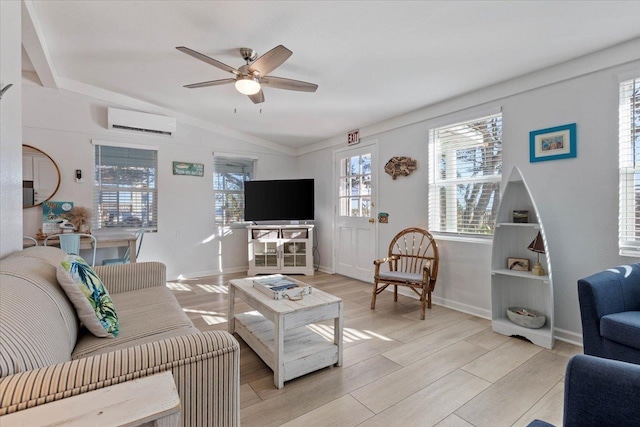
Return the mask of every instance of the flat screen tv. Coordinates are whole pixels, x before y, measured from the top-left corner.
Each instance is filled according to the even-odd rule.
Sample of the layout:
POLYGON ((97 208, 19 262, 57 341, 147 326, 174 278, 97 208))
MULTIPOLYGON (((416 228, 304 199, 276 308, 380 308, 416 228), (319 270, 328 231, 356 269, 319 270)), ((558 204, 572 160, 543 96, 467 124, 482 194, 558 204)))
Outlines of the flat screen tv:
POLYGON ((248 181, 244 183, 245 209, 245 220, 250 221, 308 220, 314 220, 314 179, 296 179, 294 180, 274 180, 248 181))

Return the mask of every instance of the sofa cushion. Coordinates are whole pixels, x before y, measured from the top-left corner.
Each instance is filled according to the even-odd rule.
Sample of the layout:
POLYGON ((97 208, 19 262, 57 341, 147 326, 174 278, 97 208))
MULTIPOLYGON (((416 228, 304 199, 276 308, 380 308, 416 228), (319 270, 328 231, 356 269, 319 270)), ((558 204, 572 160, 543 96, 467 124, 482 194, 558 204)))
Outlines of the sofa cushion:
POLYGON ((393 271, 388 272, 380 273, 378 277, 383 280, 387 279, 390 280, 397 280, 414 282, 418 282, 422 281, 423 277, 422 273, 413 273, 393 271))
POLYGON ((74 308, 59 285, 56 278, 56 266, 67 254, 55 247, 33 247, 0 259, 0 377, 30 370, 70 360, 71 354, 75 346, 78 333, 78 321, 74 308))
POLYGON ((116 338, 105 340, 85 332, 81 334, 72 355, 73 359, 90 356, 172 337, 198 333, 192 322, 185 314, 171 291, 165 287, 155 287, 115 294, 111 297, 118 309, 120 332, 116 338))
POLYGON ((114 337, 118 335, 118 320, 113 301, 100 279, 84 259, 76 255, 68 255, 57 268, 57 279, 76 309, 78 316, 88 330, 98 337, 114 337))
POLYGON ((601 336, 615 342, 640 350, 640 311, 627 311, 625 312, 610 314, 601 318, 600 330, 601 336))

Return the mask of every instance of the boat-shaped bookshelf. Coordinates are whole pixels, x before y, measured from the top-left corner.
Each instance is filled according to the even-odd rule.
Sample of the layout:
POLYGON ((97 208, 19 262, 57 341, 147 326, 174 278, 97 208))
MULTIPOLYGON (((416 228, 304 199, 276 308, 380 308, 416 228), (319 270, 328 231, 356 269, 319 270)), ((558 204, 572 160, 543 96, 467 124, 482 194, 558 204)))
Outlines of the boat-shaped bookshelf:
POLYGON ((519 169, 515 167, 510 176, 500 202, 493 241, 491 279, 492 313, 492 327, 495 332, 506 335, 523 337, 537 345, 551 349, 554 344, 554 312, 553 289, 550 258, 543 225, 537 208, 519 169), (546 316, 545 326, 535 329, 528 328, 513 323, 506 314, 509 307, 521 307, 540 312, 546 316), (525 271, 512 268, 508 262, 509 258, 529 259, 530 269, 525 271), (528 249, 539 233, 541 237, 545 253, 536 253, 528 249), (514 211, 528 211, 528 223, 514 222, 514 211), (530 268, 539 261, 546 274, 536 276, 530 268))

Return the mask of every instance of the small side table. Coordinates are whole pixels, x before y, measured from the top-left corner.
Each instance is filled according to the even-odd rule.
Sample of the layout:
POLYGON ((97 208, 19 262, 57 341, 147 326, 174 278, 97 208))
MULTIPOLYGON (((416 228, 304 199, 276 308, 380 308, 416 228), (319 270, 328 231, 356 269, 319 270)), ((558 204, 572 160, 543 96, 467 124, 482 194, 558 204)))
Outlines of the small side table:
POLYGON ((284 382, 331 365, 342 366, 343 354, 343 303, 340 298, 314 288, 311 294, 298 301, 283 300, 274 300, 253 287, 252 278, 229 281, 229 332, 238 334, 274 372, 274 384, 279 389, 284 386, 284 382), (306 325, 334 319, 333 342, 308 329, 306 325), (236 295, 258 312, 235 314, 235 299, 236 295))
POLYGON ((0 426, 5 427, 54 426, 77 427, 105 425, 118 426, 150 426, 177 427, 180 423, 180 401, 171 372, 166 371, 158 374, 129 381, 26 409, 0 417, 0 426))

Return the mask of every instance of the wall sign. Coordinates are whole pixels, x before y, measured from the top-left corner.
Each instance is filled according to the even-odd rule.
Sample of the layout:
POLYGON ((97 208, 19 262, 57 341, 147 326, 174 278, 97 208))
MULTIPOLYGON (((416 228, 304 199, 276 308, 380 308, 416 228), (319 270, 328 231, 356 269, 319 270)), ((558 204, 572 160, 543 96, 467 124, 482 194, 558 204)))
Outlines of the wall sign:
POLYGON ((179 175, 200 176, 204 176, 204 164, 184 162, 180 162, 174 161, 173 164, 173 175, 179 175))
POLYGON ((354 145, 359 143, 359 130, 356 130, 349 132, 347 138, 347 144, 350 145, 354 145))

